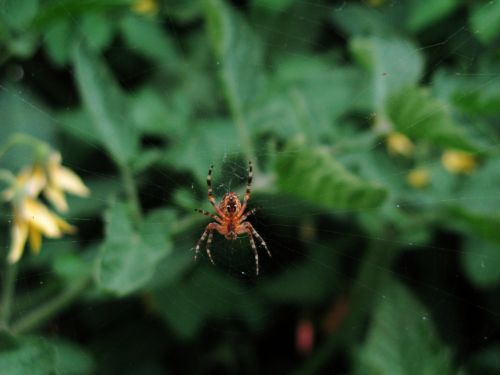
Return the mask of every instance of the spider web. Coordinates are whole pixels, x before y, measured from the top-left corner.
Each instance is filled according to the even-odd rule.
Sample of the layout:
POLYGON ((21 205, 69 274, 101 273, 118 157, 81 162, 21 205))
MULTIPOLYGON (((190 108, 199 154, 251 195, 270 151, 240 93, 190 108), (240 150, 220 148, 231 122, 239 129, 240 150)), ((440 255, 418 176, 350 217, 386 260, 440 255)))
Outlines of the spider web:
MULTIPOLYGON (((317 302, 312 294, 310 308, 293 301, 293 291, 283 290, 283 285, 270 286, 266 293, 271 305, 274 297, 277 309, 263 308, 258 312, 256 321, 275 321, 278 309, 288 303, 294 306, 293 313, 276 330, 293 329, 293 323, 303 316, 313 315, 315 309, 332 304, 347 293, 356 281, 356 272, 366 253, 352 245, 362 247, 370 243, 406 248, 391 269, 381 266, 385 272, 402 280, 434 304, 431 313, 439 314, 439 306, 453 306, 465 314, 469 313, 486 320, 473 339, 480 337, 486 342, 499 334, 494 322, 500 311, 494 302, 478 298, 470 301, 471 290, 463 274, 458 274, 457 258, 463 251, 459 246, 457 234, 447 230, 439 231, 432 240, 423 244, 410 242, 400 243, 389 236, 369 234, 351 219, 353 215, 370 213, 372 209, 336 210, 307 203, 292 195, 269 193, 262 189, 268 182, 269 173, 264 169, 270 159, 288 151, 280 149, 270 151, 264 146, 256 146, 253 192, 248 208, 260 207, 257 213, 248 219, 266 242, 273 256, 269 258, 264 250, 259 246, 261 275, 255 279, 254 258, 246 236, 229 242, 215 232, 211 248, 217 267, 211 266, 203 250, 195 269, 204 276, 191 283, 191 289, 168 290, 169 296, 184 315, 198 315, 205 306, 194 297, 209 290, 217 308, 228 308, 227 314, 217 310, 218 322, 206 328, 210 336, 241 336, 240 324, 248 324, 247 319, 229 308, 234 302, 254 299, 257 286, 287 272, 292 277, 306 276, 322 290, 324 281, 332 282, 330 301, 317 302), (425 256, 430 278, 423 279, 412 264, 423 252, 425 256), (220 291, 224 284, 216 274, 234 279, 237 286, 220 291), (273 287, 285 294, 281 299, 273 287), (336 280, 351 280, 346 284, 336 280), (442 278, 453 277, 453 282, 442 278)), ((186 173, 180 166, 179 170, 167 171, 155 167, 153 173, 144 173, 137 177, 142 204, 147 210, 154 204, 170 205, 174 202, 187 216, 187 209, 202 208, 212 212, 206 197, 206 187, 198 172, 186 173)), ((53 112, 39 105, 30 92, 45 75, 60 74, 73 78, 75 74, 70 68, 55 68, 45 64, 40 67, 20 61, 13 61, 3 68, 0 93, 22 110, 37 112, 44 123, 52 124, 54 131, 61 131, 60 108, 53 112)), ((217 202, 226 192, 235 191, 242 196, 247 175, 246 161, 241 150, 244 146, 222 132, 216 150, 199 147, 190 148, 184 156, 206 161, 204 170, 214 163, 213 186, 217 202)), ((103 224, 98 217, 70 216, 68 220, 81 227, 81 236, 46 242, 39 259, 29 256, 22 261, 30 262, 35 271, 22 273, 18 278, 19 287, 27 292, 28 300, 37 301, 44 297, 38 295, 38 287, 52 281, 52 271, 37 268, 51 250, 63 252, 65 247, 82 246, 80 242, 91 231, 97 231, 90 245, 95 247, 104 237, 103 224)), ((96 169, 82 168, 70 150, 63 149, 64 163, 84 177, 122 184, 102 145, 90 137, 92 131, 84 128, 73 128, 70 137, 77 137, 89 150, 86 156, 96 160, 96 169)), ((280 44, 264 46, 271 50, 275 48, 293 58, 295 52, 287 44, 304 43, 314 50, 323 51, 331 48, 331 42, 308 39, 307 34, 287 33, 251 21, 250 27, 262 32, 279 35, 280 44)), ((480 196, 453 196, 434 201, 422 199, 417 191, 413 202, 400 203, 399 208, 431 209, 444 201, 467 200, 479 206, 498 199, 498 195, 486 188, 480 196)), ((447 31, 445 38, 420 46, 416 49, 438 57, 440 49, 454 45, 451 54, 463 54, 463 34, 469 30, 465 20, 462 26, 447 31)), ((181 261, 192 258, 195 244, 209 219, 201 217, 198 231, 189 230, 175 238, 175 251, 181 261)), ((470 76, 481 80, 483 90, 498 84, 500 74, 471 74, 468 69, 475 64, 474 52, 462 59, 470 63, 451 73, 459 77, 470 76)), ((160 63, 146 68, 138 65, 131 71, 120 75, 120 82, 126 87, 164 68, 160 63)), ((312 1, 297 1, 308 8, 341 16, 352 2, 345 1, 330 5, 312 1)), ((82 340, 78 319, 63 313, 53 324, 65 326, 66 336, 82 340)), ((186 51, 189 47, 172 18, 164 27, 180 51, 186 51)), ((123 317, 133 315, 148 322, 151 313, 136 310, 138 306, 126 299, 121 302, 123 317)), ((493 142, 481 152, 491 152, 498 144, 498 136, 481 124, 474 124, 476 132, 493 142)), ((299 13, 292 13, 292 22, 300 24, 306 30, 315 26, 316 19, 299 13)), ((348 101, 357 105, 364 101, 371 82, 366 82, 348 101)), ((80 302, 78 307, 85 315, 105 312, 105 307, 80 302)), ((447 67, 447 62, 440 57, 427 63, 426 71, 436 72, 440 67, 447 67)), ((407 165, 397 165, 392 177, 404 179, 410 170, 407 165)), ((448 342, 454 337, 466 340, 460 331, 462 327, 450 324, 448 342)), ((186 148, 191 147, 186 140, 170 140, 166 148, 186 148)), ((385 151, 385 142, 378 141, 360 152, 385 151)), ((88 197, 91 205, 106 206, 106 195, 88 197)), ((95 324, 105 331, 114 327, 108 318, 96 319, 95 324)), ((350 36, 337 26, 332 32, 335 40, 348 40, 350 36)), ((372 7, 375 16, 401 3, 393 0, 385 7, 372 7)), ((69 110, 81 102, 73 89, 68 95, 69 110)), ((384 291, 362 284, 363 289, 384 299, 384 291)), ((10 153, 19 166, 26 161, 20 153, 10 153)), ((482 262, 499 261, 498 253, 483 257, 482 262)), ((433 316, 436 324, 445 326, 446 316, 433 316)), ((265 336, 267 326, 256 322, 256 327, 265 336)), ((214 56, 213 72, 216 76, 219 63, 214 56)), ((398 64, 403 66, 410 60, 402 55, 398 64)), ((2 252, 8 252, 8 241, 3 241, 2 252)), ((118 52, 123 46, 112 45, 111 52, 118 52)), ((272 71, 275 67, 267 63, 261 68, 272 71)), ((44 136, 38 129, 29 128, 29 132, 44 136)), ((79 22, 68 10, 68 16, 75 24, 79 22)), ((428 162, 425 167, 431 168, 440 161, 428 162)), ((146 143, 155 145, 156 139, 145 139, 146 143)), ((195 102, 195 107, 204 108, 204 103, 195 102)), ((159 265, 159 273, 163 272, 164 265, 159 265)), ((3 214, 8 222, 11 216, 3 214)), ((422 320, 429 318, 423 313, 422 320)))

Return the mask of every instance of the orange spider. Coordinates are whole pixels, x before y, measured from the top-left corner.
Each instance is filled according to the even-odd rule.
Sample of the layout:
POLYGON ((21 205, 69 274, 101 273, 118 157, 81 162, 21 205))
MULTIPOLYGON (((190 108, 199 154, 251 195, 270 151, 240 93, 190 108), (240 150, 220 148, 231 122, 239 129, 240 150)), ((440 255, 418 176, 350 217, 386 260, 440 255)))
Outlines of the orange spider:
POLYGON ((256 268, 256 274, 259 275, 259 263, 258 254, 254 239, 254 235, 259 240, 261 245, 265 248, 269 256, 272 256, 265 242, 253 227, 251 223, 245 220, 257 210, 255 208, 245 212, 251 193, 251 187, 253 174, 252 164, 249 160, 247 186, 246 191, 242 204, 236 193, 230 192, 225 194, 218 206, 215 201, 212 190, 211 179, 213 164, 209 169, 207 178, 208 192, 208 198, 216 212, 216 215, 203 210, 197 209, 195 210, 206 216, 213 218, 216 222, 209 223, 206 227, 196 246, 194 259, 196 260, 198 255, 201 243, 208 237, 206 250, 210 260, 214 264, 214 262, 209 248, 213 237, 213 231, 215 230, 229 240, 236 240, 239 234, 247 234, 253 251, 255 256, 256 268))

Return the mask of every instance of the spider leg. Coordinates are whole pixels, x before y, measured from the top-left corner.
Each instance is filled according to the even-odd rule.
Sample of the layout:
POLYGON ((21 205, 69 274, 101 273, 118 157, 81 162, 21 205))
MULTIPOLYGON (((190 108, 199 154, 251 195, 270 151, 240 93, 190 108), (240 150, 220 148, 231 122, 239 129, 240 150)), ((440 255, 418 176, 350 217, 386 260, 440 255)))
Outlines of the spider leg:
MULTIPOLYGON (((202 235, 198 241, 196 245, 195 250, 194 260, 196 261, 199 253, 201 243, 205 240, 206 236, 210 234, 209 238, 210 242, 211 240, 212 231, 217 228, 218 224, 216 223, 209 223, 206 227, 202 235)), ((210 254, 209 252, 210 260, 211 258, 210 254)))
POLYGON ((243 223, 252 233, 258 240, 260 243, 265 249, 270 258, 272 256, 264 240, 263 239, 253 227, 251 223, 247 222, 246 222, 244 223, 243 223))
POLYGON ((213 165, 211 165, 208 172, 207 179, 208 194, 208 198, 210 202, 214 208, 216 212, 220 217, 225 218, 225 216, 218 207, 215 201, 215 198, 213 194, 212 184, 211 183, 212 177, 212 173, 213 165))
POLYGON ((256 269, 256 274, 258 277, 259 271, 259 263, 258 252, 255 243, 252 233, 252 231, 248 228, 247 227, 247 232, 252 249, 253 252, 255 257, 256 269))
POLYGON ((199 209, 195 209, 195 211, 200 213, 215 220, 219 223, 222 223, 222 219, 215 215, 204 210, 199 209))
POLYGON ((243 215, 244 212, 251 195, 251 191, 253 175, 253 167, 251 161, 249 161, 248 166, 248 174, 246 191, 244 197, 242 205, 240 210, 241 214, 239 215, 243 215))
POLYGON ((212 241, 213 237, 213 231, 210 231, 208 235, 207 243, 206 247, 206 251, 209 258, 211 262, 211 263, 215 265, 215 263, 212 257, 210 250, 210 245, 212 241))
POLYGON ((239 222, 240 223, 246 220, 248 216, 249 216, 255 213, 259 208, 257 207, 255 208, 254 208, 245 213, 244 215, 240 217, 239 222))

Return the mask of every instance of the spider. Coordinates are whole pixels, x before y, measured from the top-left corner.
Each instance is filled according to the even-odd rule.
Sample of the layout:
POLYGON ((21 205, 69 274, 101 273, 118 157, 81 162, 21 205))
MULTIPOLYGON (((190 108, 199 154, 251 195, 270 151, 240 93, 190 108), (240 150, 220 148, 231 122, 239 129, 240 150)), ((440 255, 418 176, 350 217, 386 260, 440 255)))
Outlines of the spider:
POLYGON ((213 265, 215 264, 210 251, 210 246, 213 236, 214 229, 228 240, 236 240, 239 234, 247 234, 255 257, 256 269, 256 275, 259 275, 259 261, 258 254, 254 239, 254 236, 266 250, 269 256, 272 256, 265 242, 253 227, 251 223, 245 220, 251 215, 255 213, 257 209, 255 208, 245 212, 251 193, 251 189, 253 174, 252 164, 249 160, 248 167, 248 176, 246 190, 242 204, 236 193, 232 192, 226 193, 218 205, 217 205, 213 194, 211 181, 213 165, 209 168, 207 177, 208 195, 209 200, 215 210, 216 215, 203 210, 197 209, 194 210, 215 220, 207 225, 203 233, 196 246, 194 259, 196 260, 199 253, 201 243, 202 243, 208 235, 206 250, 208 256, 213 265))

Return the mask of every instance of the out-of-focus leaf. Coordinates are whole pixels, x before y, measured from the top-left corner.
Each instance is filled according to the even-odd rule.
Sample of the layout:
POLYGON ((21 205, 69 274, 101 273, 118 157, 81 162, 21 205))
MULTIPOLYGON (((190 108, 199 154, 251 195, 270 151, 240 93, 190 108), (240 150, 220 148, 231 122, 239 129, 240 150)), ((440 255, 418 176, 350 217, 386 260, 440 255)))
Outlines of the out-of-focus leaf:
POLYGON ((337 255, 336 250, 325 246, 314 252, 315 256, 309 258, 305 261, 293 267, 290 267, 276 277, 266 282, 262 287, 262 291, 266 296, 274 301, 289 303, 308 304, 320 303, 331 294, 335 287, 335 283, 338 274, 333 270, 338 264, 336 261, 337 255))
POLYGON ((436 73, 434 77, 432 89, 441 98, 450 102, 450 104, 467 113, 475 115, 484 115, 495 114, 499 112, 500 104, 500 86, 498 83, 498 78, 494 76, 500 72, 486 70, 482 71, 473 77, 469 76, 461 76, 442 70, 436 73))
POLYGON ((63 65, 68 62, 71 52, 71 47, 74 39, 74 34, 69 20, 65 19, 63 20, 59 20, 48 27, 45 32, 45 36, 43 40, 46 52, 55 63, 59 65, 63 65))
POLYGON ((240 118, 261 93, 263 86, 264 78, 262 67, 261 47, 257 38, 239 14, 221 0, 204 0, 206 21, 208 25, 208 32, 215 52, 216 64, 219 68, 225 97, 234 116, 240 118))
POLYGON ((209 269, 202 269, 195 273, 189 278, 172 286, 155 291, 153 295, 154 300, 153 305, 160 313, 170 327, 179 335, 184 338, 191 339, 196 335, 209 318, 218 319, 239 318, 245 321, 248 326, 260 326, 264 315, 263 308, 255 296, 233 279, 209 269), (240 297, 245 294, 245 298, 240 297))
POLYGON ((54 348, 56 353, 56 373, 62 375, 83 375, 93 373, 95 369, 95 362, 91 356, 79 346, 74 343, 64 340, 58 339, 50 341, 54 348))
MULTIPOLYGON (((51 112, 34 96, 29 92, 17 86, 0 86, 0 111, 1 115, 0 138, 2 142, 6 141, 9 137, 17 133, 27 134, 48 143, 57 148, 54 125, 54 121, 51 112)), ((15 170, 33 161, 33 156, 28 146, 17 146, 2 157, 2 165, 15 170)))
POLYGON ((66 217, 73 218, 88 218, 97 214, 108 205, 112 197, 123 188, 120 179, 114 176, 111 176, 107 178, 85 178, 85 184, 89 187, 91 194, 88 198, 83 198, 75 196, 69 195, 68 200, 69 211, 66 217))
POLYGON ((474 7, 469 20, 473 31, 477 38, 483 43, 488 44, 496 40, 499 40, 500 30, 500 1, 485 1, 484 3, 478 4, 474 7))
POLYGON ((394 37, 386 38, 373 36, 371 37, 356 37, 350 40, 350 47, 354 56, 362 66, 370 72, 371 78, 372 105, 374 110, 383 112, 384 108, 384 104, 388 96, 402 88, 416 84, 419 80, 422 74, 423 68, 423 60, 421 54, 415 45, 408 41, 394 37))
POLYGON ((96 272, 97 280, 100 287, 121 296, 134 292, 147 284, 154 274, 158 262, 170 252, 172 246, 169 236, 169 228, 175 220, 175 214, 169 210, 163 210, 154 212, 147 217, 141 225, 139 232, 134 231, 126 205, 122 203, 117 203, 106 213, 106 239, 102 247, 98 260, 98 264, 96 272))
POLYGON ((160 68, 164 67, 170 71, 177 71, 180 67, 181 62, 174 45, 169 37, 160 26, 160 24, 146 18, 137 16, 129 15, 120 22, 120 29, 125 42, 131 50, 157 62, 160 68))
POLYGON ((74 19, 81 15, 91 13, 102 13, 107 11, 127 8, 132 4, 134 0, 112 0, 90 1, 60 0, 55 1, 51 1, 44 5, 37 14, 34 20, 34 24, 41 29, 52 23, 56 22, 62 19, 67 19, 70 14, 74 19))
POLYGON ((486 241, 475 238, 469 238, 464 245, 464 250, 461 255, 461 259, 463 267, 470 280, 479 287, 487 288, 488 287, 493 287, 499 284, 500 280, 500 251, 498 244, 494 244, 486 241))
POLYGON ((294 0, 253 0, 252 5, 257 8, 261 8, 267 11, 278 12, 282 12, 286 10, 292 3, 293 5, 294 0))
POLYGON ((113 35, 113 28, 114 26, 112 20, 108 19, 103 15, 99 13, 84 14, 80 23, 80 28, 90 48, 96 52, 100 52, 108 46, 112 39, 113 35))
POLYGON ((408 11, 409 18, 408 19, 408 27, 412 32, 417 32, 446 16, 454 10, 459 5, 459 1, 455 0, 416 0, 412 1, 408 11))
POLYGON ((181 1, 175 0, 166 0, 164 9, 166 13, 170 15, 180 22, 192 22, 199 18, 201 18, 202 14, 202 1, 198 0, 185 0, 181 1))
POLYGON ((328 60, 322 61, 303 58, 289 58, 279 66, 271 84, 271 88, 265 97, 254 106, 249 114, 249 123, 252 129, 257 132, 277 134, 285 138, 301 132, 317 143, 324 142, 332 139, 335 131, 335 121, 347 112, 366 100, 364 93, 362 74, 359 70, 337 66, 328 60))
POLYGON ((3 19, 8 23, 10 27, 17 30, 22 31, 27 28, 35 16, 37 12, 39 5, 39 0, 25 0, 21 1, 13 0, 4 0, 0 2, 0 8, 3 19))
POLYGON ((437 334, 428 311, 406 288, 394 281, 381 293, 383 297, 376 308, 374 318, 366 340, 360 351, 357 374, 372 374, 387 375, 398 374, 402 375, 409 374, 443 375, 456 373, 452 366, 450 353, 442 343, 437 334))
POLYGON ((77 84, 85 107, 91 116, 96 130, 110 155, 118 164, 123 165, 131 161, 138 151, 138 135, 128 113, 126 100, 117 83, 104 63, 82 42, 76 46, 73 52, 73 59, 76 69, 77 84))
POLYGON ((485 348, 474 354, 467 362, 466 368, 470 371, 467 372, 470 374, 493 375, 500 373, 500 345, 496 344, 497 345, 491 345, 485 348))
POLYGON ((394 23, 398 18, 393 16, 388 9, 384 9, 384 13, 373 8, 359 4, 353 3, 345 3, 338 9, 334 9, 331 14, 333 22, 346 33, 352 36, 359 35, 384 35, 395 34, 396 26, 394 23))
POLYGON ((226 120, 218 119, 219 120, 200 121, 186 131, 190 136, 180 140, 170 149, 165 158, 165 162, 176 168, 184 168, 193 172, 200 182, 205 180, 209 166, 213 163, 219 163, 226 158, 238 153, 241 149, 235 127, 231 123, 226 120))
POLYGON ((460 149, 476 152, 477 148, 464 131, 454 124, 445 103, 441 103, 437 100, 431 97, 429 92, 425 89, 408 87, 392 94, 387 101, 386 109, 389 120, 394 129, 409 136, 410 138, 427 140, 437 145, 444 147, 460 149))
POLYGON ((50 375, 56 373, 56 354, 52 345, 42 338, 26 337, 16 340, 4 334, 0 334, 0 366, 1 372, 11 375, 23 375, 27 374, 38 375, 50 375))
POLYGON ((306 200, 326 207, 344 209, 375 208, 383 202, 387 192, 380 186, 370 182, 364 181, 350 172, 334 159, 330 155, 326 149, 317 148, 313 149, 306 146, 303 141, 292 143, 278 155, 275 169, 278 177, 277 184, 281 192, 293 194, 306 200))

